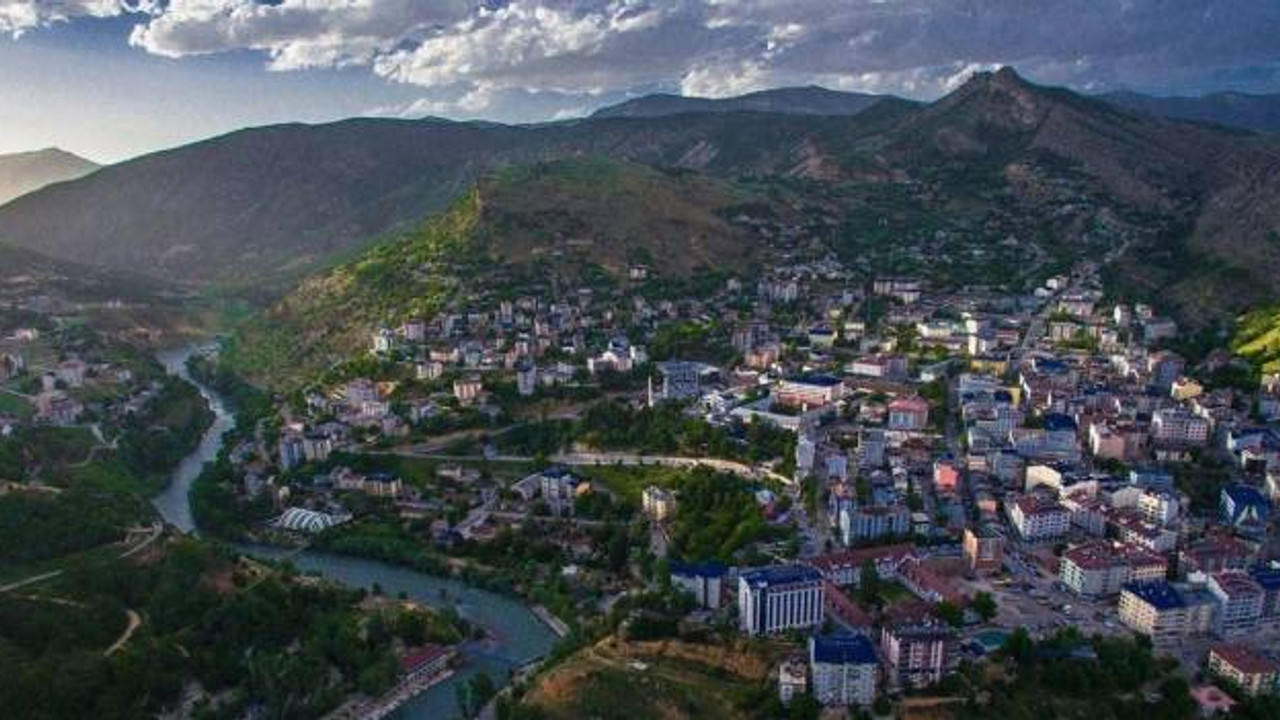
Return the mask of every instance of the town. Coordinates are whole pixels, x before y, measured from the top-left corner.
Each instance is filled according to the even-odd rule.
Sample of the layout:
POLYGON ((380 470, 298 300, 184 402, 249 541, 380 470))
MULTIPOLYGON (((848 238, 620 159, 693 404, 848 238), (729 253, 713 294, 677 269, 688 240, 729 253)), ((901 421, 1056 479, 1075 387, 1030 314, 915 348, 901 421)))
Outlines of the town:
MULTIPOLYGON (((1220 349, 1193 366, 1179 352, 1179 327, 1150 305, 1105 301, 1096 265, 1085 262, 1022 296, 976 287, 937 293, 915 277, 878 277, 864 284, 831 257, 779 267, 755 285, 730 278, 704 298, 648 299, 648 268, 633 264, 624 285, 606 294, 582 286, 556 301, 534 296, 492 298, 373 332, 367 350, 266 411, 228 449, 227 462, 208 475, 229 530, 237 536, 366 553, 398 561, 427 555, 530 597, 560 635, 620 608, 637 592, 659 588, 693 596, 678 622, 733 627, 743 636, 794 638, 775 675, 779 700, 808 695, 824 706, 871 706, 877 699, 939 686, 960 664, 999 649, 1018 631, 1043 640, 1071 627, 1083 637, 1140 635, 1178 662, 1202 708, 1223 709, 1235 701, 1223 688, 1253 694, 1275 691, 1279 667, 1271 643, 1280 624, 1280 566, 1275 566, 1269 510, 1280 489, 1280 377, 1254 378, 1245 362, 1220 349)), ((623 623, 670 609, 635 608, 623 623)), ((215 367, 216 349, 192 367, 215 367)))

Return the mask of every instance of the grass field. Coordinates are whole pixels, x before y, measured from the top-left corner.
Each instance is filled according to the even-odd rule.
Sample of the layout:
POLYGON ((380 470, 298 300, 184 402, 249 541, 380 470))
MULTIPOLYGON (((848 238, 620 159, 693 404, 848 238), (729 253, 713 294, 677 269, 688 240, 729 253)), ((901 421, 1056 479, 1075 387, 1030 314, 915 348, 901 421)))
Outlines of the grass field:
POLYGON ((683 643, 678 641, 629 643, 610 638, 583 650, 541 677, 526 697, 526 702, 539 708, 552 720, 587 718, 629 720, 679 720, 683 719, 732 720, 750 717, 742 702, 765 683, 777 650, 770 646, 741 645, 732 647, 683 643))
POLYGON ((581 476, 601 484, 615 495, 638 504, 644 488, 651 485, 670 488, 677 486, 689 471, 683 468, 656 466, 585 466, 574 468, 575 472, 581 476))

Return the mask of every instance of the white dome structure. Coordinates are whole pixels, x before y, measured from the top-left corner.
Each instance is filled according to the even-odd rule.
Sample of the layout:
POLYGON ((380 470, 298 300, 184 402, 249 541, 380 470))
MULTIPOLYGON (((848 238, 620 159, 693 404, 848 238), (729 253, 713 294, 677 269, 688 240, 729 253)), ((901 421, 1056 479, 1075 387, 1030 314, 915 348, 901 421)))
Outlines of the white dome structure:
POLYGON ((331 515, 327 513, 295 507, 286 510, 276 523, 281 529, 312 534, 316 534, 343 522, 348 518, 331 515))

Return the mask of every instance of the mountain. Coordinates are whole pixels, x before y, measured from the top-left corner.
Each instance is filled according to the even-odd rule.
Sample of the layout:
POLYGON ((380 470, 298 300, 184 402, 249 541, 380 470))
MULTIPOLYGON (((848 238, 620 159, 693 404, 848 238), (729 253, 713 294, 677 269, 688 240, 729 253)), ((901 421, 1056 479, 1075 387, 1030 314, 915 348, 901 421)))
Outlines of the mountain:
POLYGON ((758 112, 809 115, 849 116, 858 114, 888 96, 836 91, 816 86, 807 86, 765 90, 734 97, 716 99, 665 94, 655 94, 639 97, 597 110, 591 116, 595 118, 627 117, 640 118, 696 113, 758 112))
POLYGON ((51 184, 77 179, 98 169, 98 165, 81 157, 55 148, 15 154, 0 155, 0 206, 13 199, 51 184))
POLYGON ((287 125, 248 130, 109 167, 75 183, 60 184, 23 197, 0 209, 0 242, 116 269, 144 268, 156 277, 185 282, 258 282, 265 278, 294 277, 383 235, 403 230, 446 206, 489 168, 583 155, 604 155, 658 165, 678 165, 720 174, 787 172, 787 165, 801 162, 798 142, 816 126, 848 119, 771 115, 749 121, 733 115, 703 115, 696 118, 606 119, 532 127, 479 123, 362 119, 317 126, 287 125))
POLYGON ((1222 92, 1196 97, 1169 97, 1153 96, 1130 92, 1112 92, 1097 97, 1116 105, 1162 117, 1217 124, 1225 127, 1254 132, 1280 132, 1280 94, 1253 94, 1234 92, 1222 92))
MULTIPOLYGON (((862 270, 915 272, 944 285, 963 274, 1019 284, 1082 257, 1115 258, 1113 290, 1157 300, 1192 322, 1208 322, 1280 295, 1280 247, 1268 240, 1280 225, 1280 139, 1157 117, 1063 90, 1033 85, 1007 69, 975 75, 954 93, 926 106, 886 97, 853 116, 770 112, 698 112, 640 117, 606 116, 536 126, 364 119, 315 126, 287 125, 248 130, 103 169, 85 178, 39 190, 0 208, 0 241, 110 269, 140 268, 163 280, 282 287, 371 243, 418 226, 493 172, 570 158, 602 157, 633 164, 695 172, 733 191, 771 194, 810 218, 794 229, 829 246, 862 270), (958 248, 950 255, 937 253, 938 231, 958 248)), ((645 222, 637 206, 608 202, 606 194, 595 196, 621 226, 645 222)), ((536 220, 571 235, 549 211, 536 220)), ((656 183, 675 182, 678 176, 658 173, 656 183)))

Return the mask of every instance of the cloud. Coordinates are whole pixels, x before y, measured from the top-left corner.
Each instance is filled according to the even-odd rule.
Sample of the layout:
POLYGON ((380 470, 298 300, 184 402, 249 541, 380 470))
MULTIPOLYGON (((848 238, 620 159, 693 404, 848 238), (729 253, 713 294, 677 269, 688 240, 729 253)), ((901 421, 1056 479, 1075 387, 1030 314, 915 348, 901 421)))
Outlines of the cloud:
POLYGON ((133 12, 149 12, 155 9, 153 0, 0 0, 0 33, 17 37, 30 30, 82 17, 111 17, 133 12))
POLYGON ((547 119, 618 96, 656 88, 717 97, 780 85, 817 83, 843 89, 895 93, 929 99, 954 88, 974 71, 1011 63, 1037 81, 1083 88, 1198 89, 1233 78, 1252 78, 1250 89, 1280 89, 1276 40, 1280 35, 1280 3, 1241 0, 269 0, 55 0, 47 2, 0 0, 0 31, 11 33, 77 17, 138 13, 130 43, 151 53, 175 58, 246 50, 260 52, 271 70, 358 67, 390 82, 423 88, 419 109, 456 115, 509 118, 521 112, 516 102, 532 103, 547 119))

